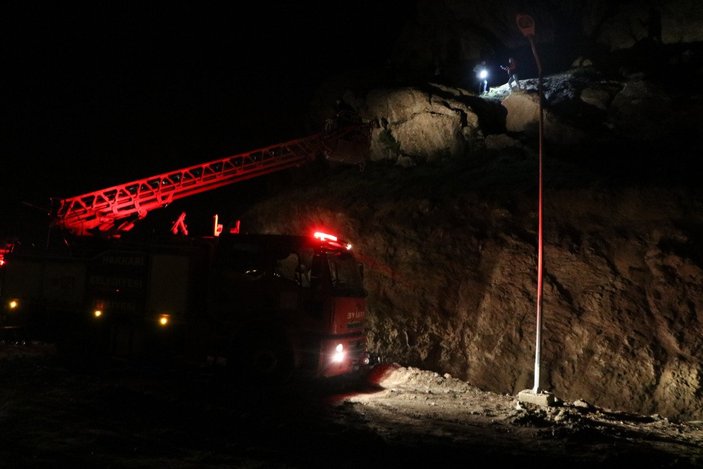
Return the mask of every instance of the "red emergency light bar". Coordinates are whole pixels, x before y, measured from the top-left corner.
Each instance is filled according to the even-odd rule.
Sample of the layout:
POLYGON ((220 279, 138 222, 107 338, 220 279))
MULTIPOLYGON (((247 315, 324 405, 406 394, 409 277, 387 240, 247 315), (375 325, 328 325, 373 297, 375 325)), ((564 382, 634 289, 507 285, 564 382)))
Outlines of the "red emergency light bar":
POLYGON ((314 232, 313 237, 322 241, 330 240, 331 241, 337 241, 338 238, 336 236, 321 232, 314 232))
POLYGON ((337 236, 322 232, 316 231, 313 235, 314 239, 319 239, 323 243, 325 243, 331 246, 341 248, 348 250, 352 249, 352 244, 342 240, 339 240, 337 236))
POLYGON ((0 267, 4 266, 6 264, 5 257, 8 254, 12 252, 14 245, 13 243, 9 242, 5 243, 0 243, 0 267))

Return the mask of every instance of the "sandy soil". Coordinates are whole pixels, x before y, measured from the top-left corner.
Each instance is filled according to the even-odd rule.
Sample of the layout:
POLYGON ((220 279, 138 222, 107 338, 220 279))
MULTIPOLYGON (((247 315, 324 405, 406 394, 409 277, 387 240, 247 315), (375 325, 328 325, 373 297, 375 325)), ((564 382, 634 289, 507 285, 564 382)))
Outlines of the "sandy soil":
POLYGON ((360 379, 318 383, 297 380, 277 388, 263 388, 254 384, 228 381, 212 370, 167 366, 130 366, 113 363, 87 369, 67 368, 55 355, 52 347, 44 344, 5 344, 0 344, 0 441, 0 467, 162 467, 185 468, 205 467, 288 468, 329 467, 479 467, 501 463, 505 467, 576 467, 636 464, 640 467, 699 467, 703 462, 703 422, 674 423, 660 417, 635 415, 594 407, 585 402, 556 402, 554 407, 542 408, 518 402, 515 396, 485 392, 451 376, 394 364, 378 366, 360 379))

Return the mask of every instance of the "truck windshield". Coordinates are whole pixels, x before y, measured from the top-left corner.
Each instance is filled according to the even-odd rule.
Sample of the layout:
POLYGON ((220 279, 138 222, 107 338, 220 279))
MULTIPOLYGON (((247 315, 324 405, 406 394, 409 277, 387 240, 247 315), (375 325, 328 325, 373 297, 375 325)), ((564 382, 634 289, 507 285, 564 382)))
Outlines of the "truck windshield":
POLYGON ((337 255, 330 254, 327 256, 333 290, 338 293, 342 294, 357 295, 364 295, 363 282, 360 268, 354 257, 347 253, 335 254, 337 255))

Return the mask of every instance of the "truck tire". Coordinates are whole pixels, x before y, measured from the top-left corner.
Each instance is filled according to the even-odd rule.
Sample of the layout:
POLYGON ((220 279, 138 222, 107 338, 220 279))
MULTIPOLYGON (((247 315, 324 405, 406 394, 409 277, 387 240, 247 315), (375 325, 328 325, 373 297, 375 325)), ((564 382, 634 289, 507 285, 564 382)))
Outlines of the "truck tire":
POLYGON ((229 369, 230 373, 241 373, 247 385, 276 385, 285 383, 292 377, 294 365, 293 352, 288 342, 283 334, 259 331, 252 331, 242 334, 233 349, 234 353, 228 357, 228 366, 233 363, 236 369, 229 369))
POLYGON ((62 364, 70 369, 82 371, 98 370, 104 363, 104 354, 97 345, 95 331, 79 322, 69 322, 70 327, 64 327, 61 331, 57 332, 54 342, 56 349, 58 359, 62 364))

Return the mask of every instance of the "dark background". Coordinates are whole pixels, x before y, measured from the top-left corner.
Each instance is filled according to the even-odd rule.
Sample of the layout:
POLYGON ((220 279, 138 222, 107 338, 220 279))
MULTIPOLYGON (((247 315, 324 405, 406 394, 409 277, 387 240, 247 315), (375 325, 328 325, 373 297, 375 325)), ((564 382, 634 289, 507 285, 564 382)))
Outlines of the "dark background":
POLYGON ((292 2, 274 1, 209 5, 203 2, 71 4, 41 5, 18 1, 7 4, 2 18, 3 96, 3 171, 0 235, 17 234, 30 218, 45 217, 50 197, 66 197, 307 135, 300 118, 317 87, 325 78, 345 70, 382 64, 405 17, 414 13, 412 2, 407 2, 401 10, 387 2, 364 0, 352 2, 292 2))

